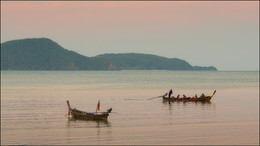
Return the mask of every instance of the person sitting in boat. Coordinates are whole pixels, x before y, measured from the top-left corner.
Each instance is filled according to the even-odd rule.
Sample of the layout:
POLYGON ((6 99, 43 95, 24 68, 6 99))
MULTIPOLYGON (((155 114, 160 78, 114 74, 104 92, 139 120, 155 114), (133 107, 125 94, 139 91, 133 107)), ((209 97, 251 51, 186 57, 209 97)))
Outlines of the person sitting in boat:
POLYGON ((195 94, 195 98, 198 98, 197 95, 198 94, 195 94))
POLYGON ((170 98, 172 93, 172 88, 169 92, 169 94, 168 98, 170 98))
POLYGON ((179 99, 180 95, 179 93, 176 98, 179 99))
POLYGON ((183 99, 186 99, 187 98, 184 94, 183 97, 183 99))
POLYGON ((201 98, 205 97, 204 93, 202 93, 200 97, 201 98))

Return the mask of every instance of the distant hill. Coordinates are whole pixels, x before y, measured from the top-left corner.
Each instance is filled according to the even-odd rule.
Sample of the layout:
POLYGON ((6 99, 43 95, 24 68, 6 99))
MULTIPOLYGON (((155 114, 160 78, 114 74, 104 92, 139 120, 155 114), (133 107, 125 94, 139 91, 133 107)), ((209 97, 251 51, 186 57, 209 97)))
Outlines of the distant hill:
POLYGON ((196 66, 194 67, 187 62, 183 60, 176 58, 170 58, 162 57, 154 55, 147 54, 131 53, 122 53, 120 54, 106 54, 95 56, 98 58, 102 58, 107 60, 119 68, 123 70, 218 70, 214 67, 204 67, 196 66))
POLYGON ((154 55, 144 54, 131 53, 119 54, 106 54, 100 55, 93 57, 88 57, 84 56, 72 51, 67 50, 62 47, 55 42, 49 39, 45 38, 33 38, 31 39, 26 39, 9 41, 1 44, 1 70, 218 70, 214 67, 208 67, 192 66, 185 61, 177 58, 167 58, 154 55))
POLYGON ((102 58, 92 58, 83 56, 71 51, 66 50, 56 43, 49 39, 43 38, 35 39, 28 39, 9 41, 1 44, 1 69, 4 70, 105 70, 109 69, 110 63, 102 58))

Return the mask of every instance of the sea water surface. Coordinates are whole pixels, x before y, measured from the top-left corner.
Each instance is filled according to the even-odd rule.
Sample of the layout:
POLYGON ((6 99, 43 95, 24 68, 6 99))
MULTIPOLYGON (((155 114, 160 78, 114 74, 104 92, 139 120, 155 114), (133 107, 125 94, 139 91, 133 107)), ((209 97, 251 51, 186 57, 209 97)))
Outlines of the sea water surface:
POLYGON ((140 144, 144 145, 159 144, 181 145, 188 144, 224 144, 241 145, 259 144, 259 72, 197 71, 1 71, 1 145, 84 145, 135 144, 140 144), (66 100, 70 101, 71 106, 84 111, 95 112, 98 100, 100 100, 102 112, 111 107, 114 109, 106 122, 98 121, 72 120, 67 117, 68 110, 66 100), (163 102, 161 98, 147 99, 163 95, 171 89, 173 90, 173 95, 181 95, 192 96, 203 93, 210 96, 214 90, 218 90, 210 103, 192 102, 163 102))

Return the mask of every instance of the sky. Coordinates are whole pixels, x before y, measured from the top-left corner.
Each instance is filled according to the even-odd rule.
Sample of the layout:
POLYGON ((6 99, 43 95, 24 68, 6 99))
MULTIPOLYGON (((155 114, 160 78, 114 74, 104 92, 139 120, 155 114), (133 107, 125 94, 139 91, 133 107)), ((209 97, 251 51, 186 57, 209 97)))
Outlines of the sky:
POLYGON ((1 43, 11 40, 29 38, 49 38, 56 42, 67 50, 72 50, 82 55, 90 57, 106 53, 139 53, 152 54, 169 58, 177 58, 182 59, 194 66, 213 66, 222 71, 251 71, 249 70, 259 71, 259 1, 253 1, 183 1, 100 1, 96 2, 92 1, 44 1, 40 2, 32 1, 1 1, 1 43))

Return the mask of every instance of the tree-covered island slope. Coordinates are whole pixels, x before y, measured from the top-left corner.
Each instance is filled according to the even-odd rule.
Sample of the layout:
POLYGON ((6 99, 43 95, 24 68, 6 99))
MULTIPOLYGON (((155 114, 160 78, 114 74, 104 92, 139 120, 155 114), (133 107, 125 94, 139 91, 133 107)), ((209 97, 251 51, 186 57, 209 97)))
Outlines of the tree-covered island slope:
POLYGON ((108 54, 104 54, 93 57, 87 57, 79 54, 73 51, 70 51, 65 49, 55 42, 47 38, 32 38, 28 39, 25 39, 8 41, 1 44, 1 70, 217 70, 214 66, 207 67, 193 66, 183 60, 176 58, 167 58, 154 55, 134 53, 108 54))

